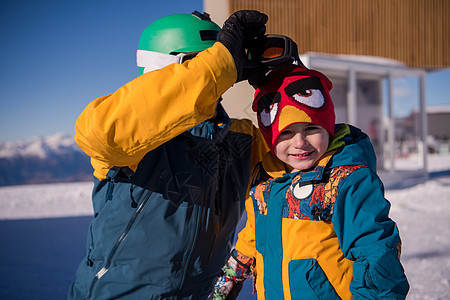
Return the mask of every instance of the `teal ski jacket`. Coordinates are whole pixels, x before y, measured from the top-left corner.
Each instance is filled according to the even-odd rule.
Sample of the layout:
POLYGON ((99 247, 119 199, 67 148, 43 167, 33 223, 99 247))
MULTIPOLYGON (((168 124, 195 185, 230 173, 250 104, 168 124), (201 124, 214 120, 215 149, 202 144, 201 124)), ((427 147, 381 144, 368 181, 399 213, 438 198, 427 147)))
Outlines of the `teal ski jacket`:
POLYGON ((368 136, 355 127, 341 124, 336 126, 336 133, 327 152, 313 169, 289 173, 284 173, 284 166, 270 154, 263 159, 251 188, 251 197, 246 204, 248 220, 245 228, 240 232, 236 247, 239 256, 254 258, 252 269, 258 299, 404 299, 408 293, 409 285, 400 261, 400 239, 398 229, 394 221, 389 218, 390 203, 385 199, 383 185, 376 172, 376 158, 368 136))

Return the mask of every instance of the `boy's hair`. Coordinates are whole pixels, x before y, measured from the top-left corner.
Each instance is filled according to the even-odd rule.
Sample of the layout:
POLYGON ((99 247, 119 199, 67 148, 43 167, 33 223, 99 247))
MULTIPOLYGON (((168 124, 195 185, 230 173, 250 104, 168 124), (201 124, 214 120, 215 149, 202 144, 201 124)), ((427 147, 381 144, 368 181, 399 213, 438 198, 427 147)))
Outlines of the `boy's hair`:
POLYGON ((266 83, 256 89, 252 109, 257 113, 257 117, 260 131, 272 151, 280 134, 285 128, 294 123, 311 123, 323 126, 328 131, 331 136, 334 136, 335 117, 334 106, 329 92, 332 88, 332 83, 325 75, 317 71, 293 65, 280 70, 276 70, 271 72, 266 83))

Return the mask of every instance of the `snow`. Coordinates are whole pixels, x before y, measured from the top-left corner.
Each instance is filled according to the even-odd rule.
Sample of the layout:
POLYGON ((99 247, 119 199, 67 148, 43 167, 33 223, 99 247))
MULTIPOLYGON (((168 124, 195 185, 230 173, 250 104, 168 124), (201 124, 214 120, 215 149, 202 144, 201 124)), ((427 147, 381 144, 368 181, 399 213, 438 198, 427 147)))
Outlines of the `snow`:
MULTIPOLYGON (((93 184, 89 182, 79 183, 35 185, 0 187, 0 249, 0 299, 65 299, 69 284, 73 280, 77 265, 83 256, 86 236, 89 223, 92 217, 92 206, 90 197, 93 184)), ((430 174, 428 179, 417 177, 408 179, 408 184, 391 185, 386 191, 386 198, 392 203, 391 218, 397 222, 403 243, 402 262, 411 285, 410 293, 406 299, 450 299, 450 154, 429 156, 428 163, 430 174)), ((249 295, 250 282, 248 282, 238 299, 256 299, 249 295)))
POLYGON ((450 299, 450 174, 445 177, 440 177, 404 190, 388 190, 385 197, 392 202, 391 218, 397 222, 403 243, 402 256, 402 262, 411 285, 410 299, 450 299))
POLYGON ((33 185, 9 186, 0 188, 0 219, 33 219, 63 217, 80 216, 93 215, 91 197, 93 183, 89 182, 77 182, 75 183, 43 184, 33 185))

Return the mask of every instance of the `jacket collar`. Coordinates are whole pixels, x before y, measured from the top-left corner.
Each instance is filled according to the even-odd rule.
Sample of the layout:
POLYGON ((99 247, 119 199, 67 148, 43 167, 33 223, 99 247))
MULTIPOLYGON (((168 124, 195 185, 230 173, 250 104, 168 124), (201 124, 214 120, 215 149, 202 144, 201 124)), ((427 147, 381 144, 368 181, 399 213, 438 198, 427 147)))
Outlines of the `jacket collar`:
POLYGON ((206 120, 192 128, 187 131, 194 136, 203 138, 209 140, 213 140, 216 142, 220 142, 224 139, 228 132, 231 122, 231 120, 222 106, 219 102, 216 109, 216 115, 211 119, 206 120))

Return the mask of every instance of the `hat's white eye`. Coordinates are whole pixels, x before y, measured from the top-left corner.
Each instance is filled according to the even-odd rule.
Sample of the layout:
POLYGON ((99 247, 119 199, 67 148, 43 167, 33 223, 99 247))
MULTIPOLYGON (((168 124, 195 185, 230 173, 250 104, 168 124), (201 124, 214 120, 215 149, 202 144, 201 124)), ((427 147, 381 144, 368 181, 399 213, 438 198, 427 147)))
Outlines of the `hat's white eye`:
POLYGON ((271 126, 275 119, 278 109, 278 103, 272 103, 267 109, 263 109, 260 113, 260 119, 262 124, 266 127, 267 127, 271 126))
POLYGON ((309 89, 302 93, 298 93, 293 95, 293 98, 297 101, 301 103, 310 107, 317 108, 321 108, 324 104, 324 97, 321 91, 317 89, 309 89))

